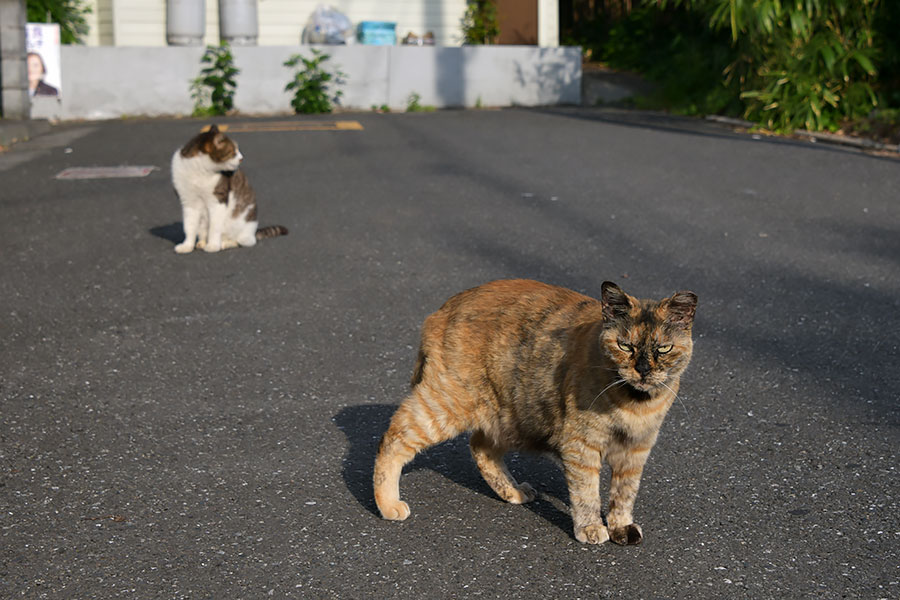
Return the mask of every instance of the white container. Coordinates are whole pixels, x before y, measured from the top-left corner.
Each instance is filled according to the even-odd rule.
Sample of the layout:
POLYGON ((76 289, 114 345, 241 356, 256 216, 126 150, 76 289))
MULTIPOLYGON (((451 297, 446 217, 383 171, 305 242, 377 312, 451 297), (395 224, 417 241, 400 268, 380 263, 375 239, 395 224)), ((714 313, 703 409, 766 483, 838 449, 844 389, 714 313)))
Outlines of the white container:
POLYGON ((258 23, 257 4, 256 0, 219 0, 219 22, 220 38, 222 42, 226 42, 233 46, 256 46, 258 38, 258 23))
POLYGON ((168 45, 177 46, 202 46, 205 33, 205 0, 166 0, 166 37, 168 45))

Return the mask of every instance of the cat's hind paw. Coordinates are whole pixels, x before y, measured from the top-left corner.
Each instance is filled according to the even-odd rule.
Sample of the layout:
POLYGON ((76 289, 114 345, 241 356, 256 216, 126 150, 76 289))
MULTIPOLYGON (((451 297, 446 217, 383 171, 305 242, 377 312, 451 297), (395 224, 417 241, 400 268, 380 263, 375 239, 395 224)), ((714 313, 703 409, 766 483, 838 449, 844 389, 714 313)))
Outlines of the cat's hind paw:
POLYGON ((606 526, 601 524, 597 525, 590 525, 575 528, 575 537, 579 542, 593 544, 602 544, 610 539, 609 533, 606 526))
POLYGON ((641 543, 643 538, 642 531, 639 525, 633 523, 623 527, 615 528, 609 530, 610 539, 615 543, 621 545, 637 545, 641 543))
POLYGON ((514 486, 515 493, 509 500, 510 503, 515 504, 522 504, 533 501, 536 497, 536 492, 530 484, 524 482, 514 486))
POLYGON ((384 519, 399 521, 405 520, 411 513, 410 509, 407 503, 402 501, 398 501, 388 506, 379 506, 379 509, 384 519))

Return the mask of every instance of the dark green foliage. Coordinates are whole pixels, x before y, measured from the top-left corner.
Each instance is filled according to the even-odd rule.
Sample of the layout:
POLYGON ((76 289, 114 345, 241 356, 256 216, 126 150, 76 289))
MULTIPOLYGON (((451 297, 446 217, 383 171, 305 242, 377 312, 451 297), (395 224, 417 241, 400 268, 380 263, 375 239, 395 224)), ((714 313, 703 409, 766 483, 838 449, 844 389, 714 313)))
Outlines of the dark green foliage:
POLYGON ((713 29, 729 32, 740 55, 726 70, 726 76, 740 86, 745 117, 775 131, 790 131, 794 129, 837 130, 843 121, 867 115, 878 103, 873 86, 877 71, 875 67, 876 51, 873 36, 875 9, 880 0, 803 0, 791 2, 776 0, 707 0, 694 3, 709 18, 713 29))
POLYGON ((84 16, 91 13, 91 8, 85 5, 82 0, 27 0, 26 4, 27 18, 28 22, 37 23, 50 22, 60 24, 60 41, 64 44, 70 44, 81 43, 83 38, 90 30, 84 16))
POLYGON ((208 66, 201 69, 201 74, 191 82, 191 93, 195 103, 193 116, 207 116, 224 115, 233 110, 234 104, 233 100, 236 87, 235 77, 241 72, 234 66, 234 62, 230 47, 227 43, 223 43, 219 46, 208 46, 200 62, 208 66))
POLYGON ((312 49, 312 58, 305 58, 299 54, 293 55, 283 65, 295 69, 293 79, 285 86, 285 91, 290 91, 294 93, 291 103, 295 113, 301 114, 331 113, 334 105, 339 105, 339 101, 343 93, 340 89, 331 92, 331 86, 340 86, 344 84, 346 75, 337 69, 333 73, 329 72, 323 67, 323 63, 331 57, 316 49, 312 49), (303 69, 297 68, 302 63, 303 69))
POLYGON ((615 17, 599 12, 570 26, 567 39, 583 44, 596 57, 615 68, 635 70, 660 85, 657 93, 641 102, 685 113, 736 113, 767 128, 787 132, 795 129, 836 130, 845 123, 860 119, 880 107, 900 105, 900 1, 879 0, 644 0, 632 11, 621 9, 615 17), (579 42, 577 35, 589 36, 579 42))
POLYGON ((738 90, 730 89, 722 75, 723 70, 734 60, 736 54, 725 35, 711 30, 699 15, 680 9, 660 10, 654 6, 644 6, 606 27, 606 43, 596 51, 598 58, 615 68, 638 72, 658 85, 657 91, 647 97, 638 100, 638 105, 647 108, 665 107, 679 113, 692 114, 725 113, 736 114, 741 110, 738 90))
POLYGON ((496 6, 492 0, 470 0, 462 20, 463 42, 469 45, 494 44, 500 34, 496 6))
POLYGON ((900 108, 900 2, 893 0, 882 0, 876 11, 874 39, 878 54, 876 58, 878 70, 878 76, 875 83, 876 91, 882 99, 882 107, 886 106, 900 108))

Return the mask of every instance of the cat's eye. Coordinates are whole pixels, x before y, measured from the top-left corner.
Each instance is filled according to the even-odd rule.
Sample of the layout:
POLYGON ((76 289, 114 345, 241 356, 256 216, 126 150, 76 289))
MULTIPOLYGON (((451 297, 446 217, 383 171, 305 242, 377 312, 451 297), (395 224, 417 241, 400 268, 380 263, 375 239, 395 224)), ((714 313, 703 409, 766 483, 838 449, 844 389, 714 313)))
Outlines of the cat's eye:
POLYGON ((657 352, 661 354, 665 354, 669 352, 673 349, 673 345, 671 344, 668 344, 657 347, 657 352))
POLYGON ((633 348, 634 347, 629 344, 622 341, 617 341, 618 348, 623 351, 626 352, 633 352, 633 348))

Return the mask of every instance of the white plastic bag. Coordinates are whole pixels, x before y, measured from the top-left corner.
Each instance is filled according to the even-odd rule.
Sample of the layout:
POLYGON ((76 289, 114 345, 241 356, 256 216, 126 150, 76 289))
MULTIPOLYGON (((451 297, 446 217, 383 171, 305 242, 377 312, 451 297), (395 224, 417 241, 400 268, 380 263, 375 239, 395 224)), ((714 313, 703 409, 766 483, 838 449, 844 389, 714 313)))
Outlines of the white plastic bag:
POLYGON ((301 35, 301 43, 308 44, 345 44, 353 38, 353 26, 348 17, 333 7, 319 4, 311 15, 301 35))

